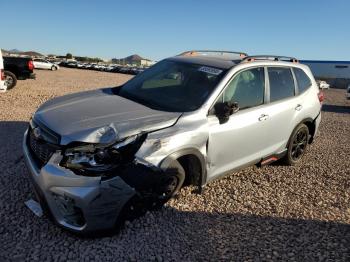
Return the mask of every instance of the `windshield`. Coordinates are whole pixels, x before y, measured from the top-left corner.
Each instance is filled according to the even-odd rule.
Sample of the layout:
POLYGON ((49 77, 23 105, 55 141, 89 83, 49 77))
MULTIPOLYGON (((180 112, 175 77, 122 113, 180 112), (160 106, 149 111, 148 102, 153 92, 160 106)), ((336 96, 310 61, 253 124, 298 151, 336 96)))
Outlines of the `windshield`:
POLYGON ((167 60, 163 60, 130 80, 117 91, 118 95, 142 104, 149 107, 157 110, 179 112, 186 112, 198 109, 205 101, 215 88, 217 84, 226 72, 226 70, 213 67, 167 60))

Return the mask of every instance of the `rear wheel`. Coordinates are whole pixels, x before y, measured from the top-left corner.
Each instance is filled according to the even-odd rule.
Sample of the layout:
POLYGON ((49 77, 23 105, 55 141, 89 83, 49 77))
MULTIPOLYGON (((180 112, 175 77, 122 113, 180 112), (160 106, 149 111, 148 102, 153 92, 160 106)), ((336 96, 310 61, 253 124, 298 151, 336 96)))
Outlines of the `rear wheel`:
POLYGON ((51 69, 52 71, 56 71, 57 69, 57 67, 56 66, 52 66, 51 69))
POLYGON ((306 151, 308 145, 309 135, 309 131, 308 127, 304 124, 300 124, 295 129, 292 134, 290 138, 287 150, 287 153, 283 160, 288 165, 294 165, 298 163, 302 158, 306 151))
POLYGON ((8 71, 4 71, 5 79, 5 85, 7 86, 7 90, 11 89, 16 86, 17 82, 17 78, 16 77, 12 72, 8 71))

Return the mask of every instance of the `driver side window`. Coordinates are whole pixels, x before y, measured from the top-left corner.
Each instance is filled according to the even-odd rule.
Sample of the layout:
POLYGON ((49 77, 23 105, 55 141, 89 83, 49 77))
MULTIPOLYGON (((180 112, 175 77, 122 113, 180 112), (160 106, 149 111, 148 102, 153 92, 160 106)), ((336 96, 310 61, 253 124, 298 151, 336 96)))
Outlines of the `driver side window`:
POLYGON ((254 107, 263 104, 264 102, 265 79, 264 68, 262 67, 245 70, 239 73, 233 78, 224 91, 223 96, 221 101, 226 102, 237 102, 240 109, 254 107))

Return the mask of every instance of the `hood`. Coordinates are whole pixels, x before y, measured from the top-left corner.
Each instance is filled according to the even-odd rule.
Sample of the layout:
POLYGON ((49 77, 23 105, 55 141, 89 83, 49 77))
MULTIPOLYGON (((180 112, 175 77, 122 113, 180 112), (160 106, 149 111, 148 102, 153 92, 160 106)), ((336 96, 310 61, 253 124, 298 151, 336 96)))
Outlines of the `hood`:
POLYGON ((73 141, 93 143, 110 143, 143 132, 148 132, 168 127, 174 125, 181 114, 177 112, 169 112, 154 110, 145 106, 114 94, 111 89, 99 89, 101 90, 88 91, 64 96, 50 100, 42 105, 37 111, 34 116, 34 121, 56 133, 61 137, 60 145, 66 145, 73 141))

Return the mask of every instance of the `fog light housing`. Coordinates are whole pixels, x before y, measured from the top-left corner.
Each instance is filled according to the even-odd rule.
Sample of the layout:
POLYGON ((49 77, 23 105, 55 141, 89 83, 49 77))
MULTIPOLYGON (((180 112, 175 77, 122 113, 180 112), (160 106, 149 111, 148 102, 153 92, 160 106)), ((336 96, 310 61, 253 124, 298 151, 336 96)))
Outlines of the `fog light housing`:
POLYGON ((74 226, 76 226, 80 227, 86 224, 85 219, 83 213, 81 209, 75 205, 75 200, 67 196, 63 196, 56 194, 52 194, 52 195, 57 207, 65 222, 74 226))

